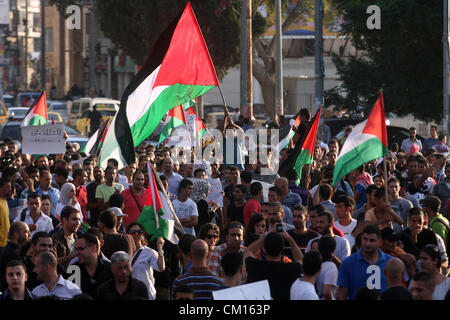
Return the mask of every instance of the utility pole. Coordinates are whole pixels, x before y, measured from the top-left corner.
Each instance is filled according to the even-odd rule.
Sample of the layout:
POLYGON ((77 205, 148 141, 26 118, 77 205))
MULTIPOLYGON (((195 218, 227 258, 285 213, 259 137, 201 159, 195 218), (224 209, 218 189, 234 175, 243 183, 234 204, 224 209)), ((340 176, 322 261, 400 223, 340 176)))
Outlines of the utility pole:
POLYGON ((315 99, 314 114, 320 108, 323 102, 324 78, 323 48, 323 31, 322 22, 324 14, 324 8, 322 0, 315 0, 315 44, 314 48, 315 56, 315 99))
POLYGON ((46 49, 45 40, 46 36, 45 27, 45 0, 41 0, 41 52, 41 73, 40 78, 41 86, 41 90, 45 90, 46 88, 46 70, 45 55, 46 49))
POLYGON ((247 10, 247 0, 243 0, 241 3, 241 39, 240 48, 241 52, 240 59, 240 114, 246 114, 247 94, 247 29, 247 24, 246 20, 247 10))
POLYGON ((450 131, 449 106, 449 78, 448 80, 449 74, 449 38, 448 31, 449 7, 448 0, 444 0, 443 21, 444 21, 443 26, 443 40, 442 38, 443 44, 443 76, 443 131, 447 136, 450 131))
POLYGON ((93 0, 90 0, 90 13, 89 18, 90 16, 89 38, 89 85, 90 91, 89 93, 95 96, 95 86, 96 88, 95 81, 95 37, 96 39, 95 32, 95 23, 94 8, 94 4, 93 0))
POLYGON ((252 64, 253 58, 252 51, 253 53, 252 46, 252 0, 244 0, 247 1, 246 24, 246 33, 247 35, 246 40, 247 52, 246 50, 247 55, 246 60, 247 58, 247 66, 246 79, 247 77, 246 85, 247 99, 246 103, 247 107, 247 118, 251 120, 253 117, 253 71, 252 64))
POLYGON ((281 18, 282 20, 281 13, 281 0, 276 0, 276 22, 275 26, 276 30, 276 74, 276 89, 275 93, 276 99, 275 103, 276 105, 276 114, 282 115, 284 114, 283 105, 283 69, 282 46, 282 25, 281 18))
POLYGON ((27 70, 28 66, 27 67, 28 55, 28 0, 25 0, 25 37, 24 52, 25 50, 24 59, 24 89, 27 90, 28 90, 28 74, 27 70))

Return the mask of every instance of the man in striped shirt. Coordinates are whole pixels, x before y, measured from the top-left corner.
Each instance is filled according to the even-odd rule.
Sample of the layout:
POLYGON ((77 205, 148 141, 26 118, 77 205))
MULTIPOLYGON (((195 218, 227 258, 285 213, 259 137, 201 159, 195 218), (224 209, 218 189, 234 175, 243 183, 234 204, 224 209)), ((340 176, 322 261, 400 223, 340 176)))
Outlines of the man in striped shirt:
MULTIPOLYGON (((223 280, 211 273, 207 266, 208 246, 204 240, 199 239, 192 242, 191 251, 192 266, 189 272, 176 278, 173 285, 172 292, 175 292, 178 287, 184 286, 193 288, 195 296, 195 300, 212 300, 212 291, 223 288, 223 280)), ((172 293, 172 299, 175 297, 172 293)))

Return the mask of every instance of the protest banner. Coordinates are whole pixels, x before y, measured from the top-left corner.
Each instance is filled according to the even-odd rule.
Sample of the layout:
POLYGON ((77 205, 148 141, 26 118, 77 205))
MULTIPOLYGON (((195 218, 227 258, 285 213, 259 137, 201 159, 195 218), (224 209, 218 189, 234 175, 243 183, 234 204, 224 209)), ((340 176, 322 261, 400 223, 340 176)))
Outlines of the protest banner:
POLYGON ((65 128, 63 124, 57 124, 53 125, 29 126, 21 127, 22 135, 22 152, 30 154, 60 154, 66 152, 66 141, 64 137, 65 128))

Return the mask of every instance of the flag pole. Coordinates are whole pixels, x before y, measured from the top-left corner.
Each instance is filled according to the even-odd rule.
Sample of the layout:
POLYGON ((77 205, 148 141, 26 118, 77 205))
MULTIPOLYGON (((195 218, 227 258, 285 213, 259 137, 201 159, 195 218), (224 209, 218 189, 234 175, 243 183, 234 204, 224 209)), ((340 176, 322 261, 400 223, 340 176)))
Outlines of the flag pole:
MULTIPOLYGON (((150 171, 152 167, 150 163, 151 162, 147 162, 147 166, 148 170, 149 178, 149 187, 147 192, 151 192, 151 190, 149 190, 154 188, 150 185, 151 184, 153 184, 153 179, 151 179, 152 176, 156 178, 157 175, 154 173, 150 171)), ((159 221, 159 217, 156 211, 155 198, 155 194, 152 193, 153 204, 155 220, 156 224, 156 229, 159 229, 160 226, 159 221)), ((159 191, 157 189, 153 191, 155 192, 155 193, 159 191)))
MULTIPOLYGON (((150 164, 150 168, 151 168, 156 181, 160 188, 165 198, 174 218, 175 223, 177 223, 182 227, 182 225, 178 217, 177 216, 172 204, 160 179, 154 167, 150 164)), ((182 228, 181 228, 181 230, 185 230, 182 228)))
MULTIPOLYGON (((388 190, 387 171, 387 158, 385 154, 383 157, 383 166, 385 185, 385 190, 386 204, 388 205, 390 204, 388 190)), ((384 106, 384 102, 383 89, 381 88, 379 92, 379 97, 381 100, 383 111, 385 114, 384 106)))
POLYGON ((229 113, 226 103, 223 92, 221 88, 220 84, 219 82, 218 86, 221 96, 222 99, 224 104, 224 110, 225 116, 229 115, 229 113))

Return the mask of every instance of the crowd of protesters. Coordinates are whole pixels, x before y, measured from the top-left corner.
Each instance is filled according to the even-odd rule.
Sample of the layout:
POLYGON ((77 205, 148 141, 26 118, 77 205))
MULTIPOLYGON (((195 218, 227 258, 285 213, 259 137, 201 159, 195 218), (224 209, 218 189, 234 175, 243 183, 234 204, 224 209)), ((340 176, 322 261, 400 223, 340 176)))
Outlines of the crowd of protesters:
MULTIPOLYGON (((273 164, 250 164, 248 159, 225 165, 215 161, 188 161, 186 152, 183 160, 174 160, 172 148, 143 143, 136 148, 136 162, 121 169, 116 159, 110 158, 106 168, 99 167, 96 156, 88 156, 75 144, 67 144, 66 154, 32 156, 22 153, 12 138, 0 143, 0 300, 52 299, 97 300, 128 300, 211 299, 213 291, 267 279, 273 300, 362 300, 449 299, 448 256, 450 233, 448 219, 450 211, 450 163, 446 162, 445 137, 437 136, 437 128, 433 126, 428 139, 422 144, 416 137, 416 129, 410 128, 410 138, 392 146, 386 158, 374 160, 354 170, 333 186, 333 171, 343 140, 317 141, 312 164, 304 166, 301 176, 291 167, 283 174, 263 175, 260 170, 273 164), (137 221, 146 203, 149 180, 147 162, 155 168, 183 230, 177 233, 176 243, 160 237, 153 239, 137 221)), ((227 116, 222 127, 238 131, 251 127, 248 121, 236 124, 227 116)), ((304 139, 305 129, 295 128, 294 142, 304 139)), ((280 154, 280 165, 292 152, 293 144, 280 154)), ((310 113, 305 109, 301 111, 303 127, 310 121, 310 113)))

